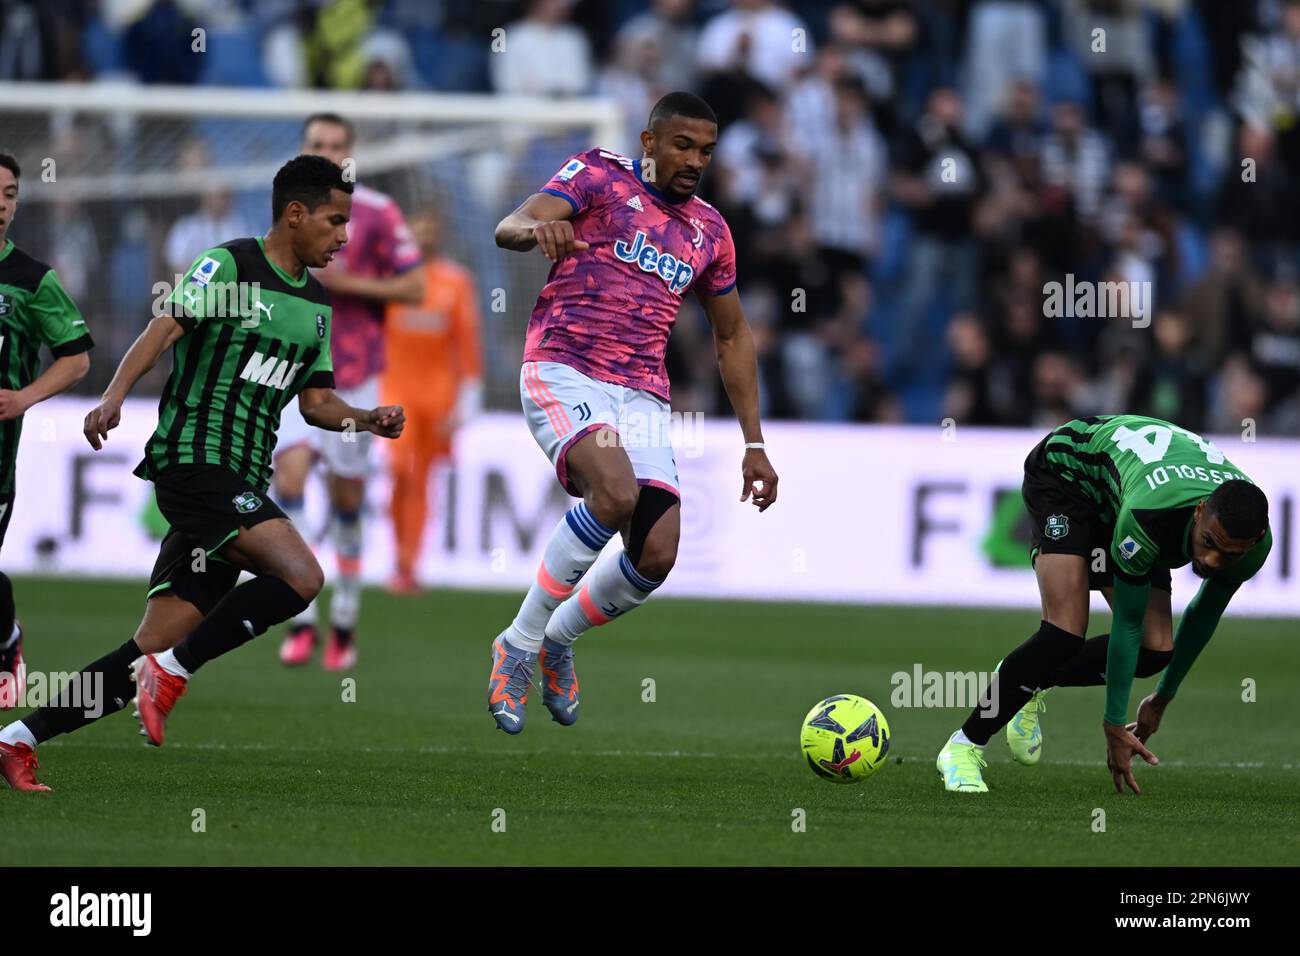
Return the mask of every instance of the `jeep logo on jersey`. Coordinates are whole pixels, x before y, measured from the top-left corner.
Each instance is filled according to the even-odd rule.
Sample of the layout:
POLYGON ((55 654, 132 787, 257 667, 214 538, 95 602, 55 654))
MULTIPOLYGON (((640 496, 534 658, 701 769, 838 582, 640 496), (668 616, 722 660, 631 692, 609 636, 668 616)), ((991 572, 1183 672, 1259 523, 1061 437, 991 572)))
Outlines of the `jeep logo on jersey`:
POLYGON ((645 272, 656 274, 667 283, 674 293, 681 294, 690 286, 693 278, 693 269, 690 264, 660 250, 648 242, 646 234, 638 230, 631 244, 620 240, 614 244, 614 252, 617 258, 625 262, 634 263, 645 272))
POLYGON ((234 497, 232 500, 238 511, 243 514, 251 513, 259 509, 262 504, 261 499, 255 494, 251 492, 244 492, 234 497))
POLYGON ((316 327, 318 338, 323 339, 325 336, 326 327, 325 318, 322 313, 317 313, 315 317, 316 327))
POLYGON ((299 362, 290 364, 288 360, 265 356, 259 352, 255 352, 239 375, 241 378, 268 387, 283 390, 291 384, 303 363, 299 362))
POLYGON ((1068 516, 1060 515, 1053 515, 1048 517, 1044 529, 1045 536, 1053 540, 1058 540, 1065 537, 1069 533, 1068 516))

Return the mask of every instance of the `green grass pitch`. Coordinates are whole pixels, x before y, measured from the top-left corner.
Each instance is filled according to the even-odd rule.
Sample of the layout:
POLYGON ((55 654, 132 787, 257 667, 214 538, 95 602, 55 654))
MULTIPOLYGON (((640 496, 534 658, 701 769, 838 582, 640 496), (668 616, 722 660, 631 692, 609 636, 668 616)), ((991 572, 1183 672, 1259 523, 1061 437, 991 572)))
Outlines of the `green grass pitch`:
MULTIPOLYGON (((1104 767, 1101 688, 1054 690, 1048 698, 1043 762, 1033 769, 1013 764, 1000 737, 990 745, 987 796, 947 794, 933 769, 935 754, 964 711, 892 708, 890 675, 921 663, 926 670, 987 670, 1037 625, 1035 613, 659 600, 579 642, 584 714, 572 729, 552 723, 534 691, 528 729, 516 739, 494 730, 484 705, 491 639, 516 610, 518 595, 441 592, 413 599, 366 593, 354 702, 345 702, 341 678, 312 667, 288 671, 276 659, 279 633, 269 634, 206 668, 173 714, 163 750, 146 747, 128 710, 40 749, 49 796, 0 791, 2 865, 301 864, 862 864, 1291 865, 1298 857, 1296 708, 1300 687, 1295 621, 1229 618, 1201 658, 1152 742, 1163 766, 1137 769, 1143 797, 1116 796, 1104 767), (814 778, 798 750, 799 722, 814 702, 837 691, 863 694, 885 709, 894 738, 889 764, 860 786, 836 786, 814 778), (1257 702, 1241 701, 1244 678, 1257 681, 1257 702), (1094 832, 1097 808, 1105 810, 1105 832, 1094 832), (792 827, 799 809, 807 816, 804 833, 792 827), (206 815, 206 832, 194 832, 198 809, 206 815), (646 679, 653 680, 654 702, 643 700, 646 679)), ((131 636, 142 606, 141 584, 16 579, 30 670, 72 671, 131 636)), ((1153 685, 1139 680, 1134 702, 1153 685)))

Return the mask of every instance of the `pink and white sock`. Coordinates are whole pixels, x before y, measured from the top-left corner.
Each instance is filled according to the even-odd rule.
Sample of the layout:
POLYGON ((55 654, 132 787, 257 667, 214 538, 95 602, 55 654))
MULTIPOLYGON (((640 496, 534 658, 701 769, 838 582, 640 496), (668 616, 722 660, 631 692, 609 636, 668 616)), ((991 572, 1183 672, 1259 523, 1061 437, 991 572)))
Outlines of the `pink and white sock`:
POLYGON ((552 533, 533 582, 510 629, 509 639, 511 644, 523 650, 535 653, 540 649, 548 622, 556 608, 573 592, 574 587, 595 561, 616 530, 603 525, 590 511, 585 502, 580 502, 568 511, 552 533))
POLYGON ((587 629, 604 624, 644 603, 662 582, 649 579, 637 572, 625 549, 616 558, 601 562, 576 594, 570 597, 555 611, 546 627, 545 637, 560 644, 569 645, 587 629))

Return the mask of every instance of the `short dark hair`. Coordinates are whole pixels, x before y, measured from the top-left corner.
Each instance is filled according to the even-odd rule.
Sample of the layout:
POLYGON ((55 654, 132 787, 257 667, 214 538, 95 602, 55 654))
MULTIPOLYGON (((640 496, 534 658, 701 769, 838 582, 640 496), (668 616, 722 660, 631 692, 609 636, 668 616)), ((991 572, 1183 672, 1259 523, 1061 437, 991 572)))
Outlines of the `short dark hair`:
POLYGON ((0 167, 10 170, 16 180, 21 177, 21 173, 19 165, 16 159, 12 154, 5 152, 0 152, 0 167))
POLYGON ((648 128, 654 130, 656 124, 677 115, 695 119, 702 119, 717 124, 717 118, 711 107, 700 97, 692 93, 684 91, 675 91, 662 96, 652 109, 648 123, 648 128))
POLYGON ((331 112, 319 112, 309 115, 304 121, 301 132, 301 138, 305 139, 310 125, 316 122, 324 122, 341 126, 345 129, 349 143, 355 142, 355 129, 352 123, 337 113, 331 112))
POLYGON ((1236 540, 1254 540, 1268 527, 1268 503, 1264 492, 1249 481, 1234 479, 1225 482, 1217 487, 1208 498, 1206 506, 1208 511, 1217 518, 1227 534, 1236 540))
POLYGON ((289 161, 278 170, 273 180, 272 199, 272 212, 273 222, 278 222, 289 202, 297 201, 304 204, 309 212, 330 199, 330 191, 336 189, 349 194, 353 193, 353 184, 345 180, 340 167, 325 157, 303 154, 289 161))

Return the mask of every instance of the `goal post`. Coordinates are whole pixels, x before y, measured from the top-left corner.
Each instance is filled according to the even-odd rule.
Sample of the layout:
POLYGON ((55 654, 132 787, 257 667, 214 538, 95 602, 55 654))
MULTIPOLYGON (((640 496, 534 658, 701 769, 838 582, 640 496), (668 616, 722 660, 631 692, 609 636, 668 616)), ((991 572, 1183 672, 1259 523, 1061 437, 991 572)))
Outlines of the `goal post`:
POLYGON ((179 261, 202 250, 184 248, 186 235, 202 236, 202 229, 173 231, 179 221, 204 208, 212 220, 239 223, 247 234, 262 234, 269 224, 270 184, 275 171, 299 150, 303 118, 315 112, 335 112, 354 124, 357 134, 354 171, 357 181, 392 195, 408 216, 427 205, 439 209, 446 253, 469 269, 478 288, 485 346, 485 396, 490 407, 509 408, 517 404, 517 372, 527 318, 550 264, 541 256, 504 255, 493 243, 494 223, 553 174, 568 155, 597 145, 622 153, 634 148, 616 102, 599 98, 553 99, 485 94, 340 92, 119 84, 0 83, 0 149, 14 153, 23 169, 19 210, 9 236, 54 266, 85 314, 99 345, 86 391, 102 388, 120 356, 150 316, 155 283, 174 281, 179 261))

